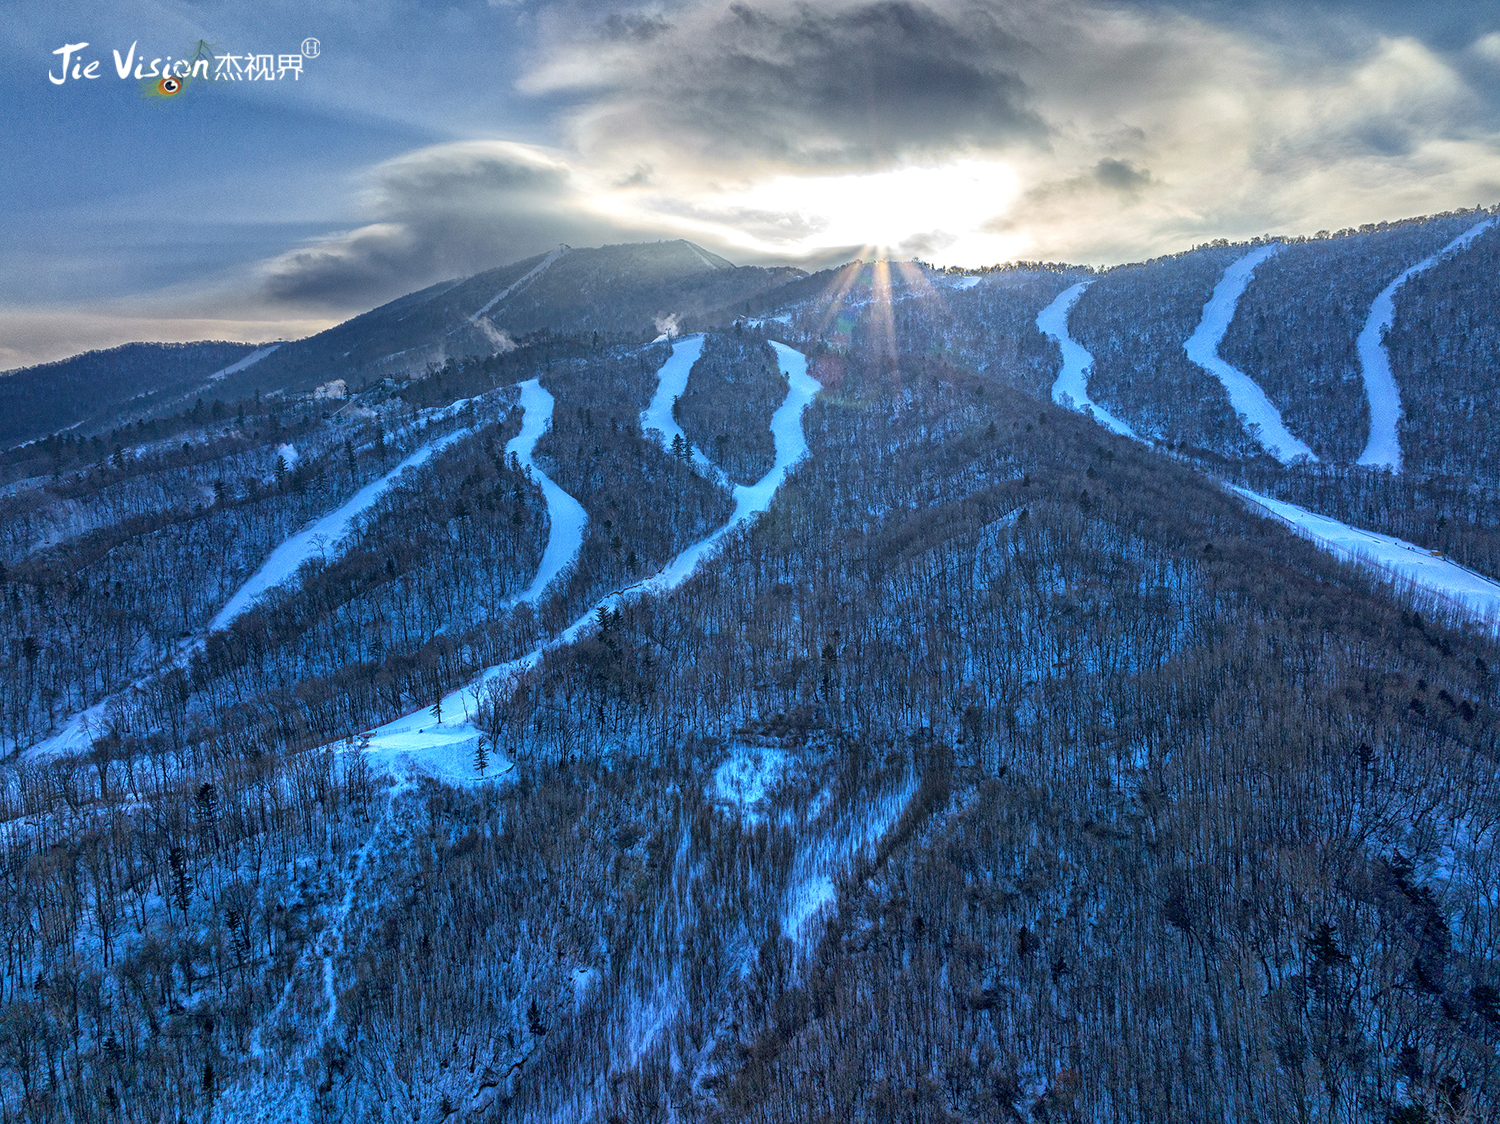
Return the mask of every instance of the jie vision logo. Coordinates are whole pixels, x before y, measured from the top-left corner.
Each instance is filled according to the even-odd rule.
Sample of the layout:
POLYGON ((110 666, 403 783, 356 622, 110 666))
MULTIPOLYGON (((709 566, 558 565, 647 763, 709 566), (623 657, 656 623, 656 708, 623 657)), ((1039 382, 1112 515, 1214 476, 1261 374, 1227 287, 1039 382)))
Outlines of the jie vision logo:
MULTIPOLYGON (((286 54, 248 52, 218 54, 213 46, 201 40, 192 52, 174 59, 171 55, 147 59, 145 53, 138 53, 139 40, 132 43, 128 51, 113 50, 113 67, 118 79, 140 82, 142 96, 154 98, 173 98, 198 81, 254 81, 301 80, 305 60, 317 58, 322 52, 319 40, 311 37, 302 41, 298 52, 286 54)), ((101 69, 105 60, 90 57, 86 52, 90 46, 89 42, 67 43, 51 53, 61 58, 58 74, 49 68, 47 79, 56 86, 108 77, 101 69)))

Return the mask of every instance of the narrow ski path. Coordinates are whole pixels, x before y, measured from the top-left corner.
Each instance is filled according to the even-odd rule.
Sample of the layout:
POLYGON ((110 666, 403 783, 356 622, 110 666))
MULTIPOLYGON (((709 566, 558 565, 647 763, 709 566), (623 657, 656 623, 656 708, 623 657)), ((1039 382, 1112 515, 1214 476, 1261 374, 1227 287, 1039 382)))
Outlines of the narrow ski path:
POLYGON ((702 334, 679 338, 673 345, 671 355, 658 371, 658 387, 650 403, 639 415, 642 432, 649 435, 654 433, 663 449, 671 453, 673 439, 679 438, 691 451, 692 461, 696 467, 713 477, 726 487, 731 486, 723 472, 709 460, 703 450, 693 447, 673 415, 673 408, 678 398, 685 392, 691 370, 700 357, 705 341, 702 334))
POLYGON ((1370 428, 1366 446, 1358 460, 1359 465, 1388 468, 1397 473, 1403 467, 1399 439, 1399 422, 1402 413, 1399 388, 1394 377, 1383 339, 1394 321, 1394 299, 1397 292, 1410 278, 1435 266, 1446 257, 1462 250, 1498 221, 1500 217, 1492 217, 1478 223, 1461 234, 1438 252, 1407 268, 1387 285, 1375 299, 1357 343, 1370 414, 1370 428))
POLYGON ((1052 399, 1056 404, 1090 415, 1101 424, 1121 435, 1139 439, 1132 427, 1093 401, 1088 394, 1087 385, 1094 361, 1092 354, 1069 335, 1067 325, 1068 316, 1073 306, 1092 282, 1084 281, 1074 285, 1062 293, 1038 315, 1035 324, 1040 331, 1057 342, 1061 348, 1063 360, 1061 368, 1052 388, 1052 399))
POLYGON ((549 520, 548 538, 536 576, 528 589, 517 598, 515 603, 537 603, 548 586, 578 557, 589 516, 579 501, 557 484, 539 468, 533 458, 535 446, 550 424, 555 404, 553 396, 541 387, 538 379, 534 378, 520 384, 520 404, 524 412, 521 431, 506 444, 505 454, 514 454, 543 492, 549 520))
POLYGON ((1217 377, 1228 393, 1232 406, 1240 416, 1247 431, 1273 456, 1285 465, 1299 460, 1318 461, 1312 449, 1288 430, 1279 411, 1256 382, 1220 357, 1218 349, 1233 319, 1237 305, 1258 266, 1282 248, 1278 242, 1253 250, 1227 267, 1203 311, 1199 325, 1183 346, 1188 358, 1217 377))
POLYGON ((568 252, 568 247, 562 246, 547 254, 540 263, 527 273, 498 293, 479 309, 467 318, 469 323, 473 323, 486 314, 496 305, 524 287, 544 272, 560 258, 568 252))

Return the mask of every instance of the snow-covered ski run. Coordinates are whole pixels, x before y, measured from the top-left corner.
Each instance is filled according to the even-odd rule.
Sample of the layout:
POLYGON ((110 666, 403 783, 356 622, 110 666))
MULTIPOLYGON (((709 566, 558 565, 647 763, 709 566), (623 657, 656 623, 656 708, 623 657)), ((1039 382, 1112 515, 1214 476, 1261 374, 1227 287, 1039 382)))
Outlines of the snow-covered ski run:
POLYGON ((1227 392, 1232 406, 1241 417, 1246 428, 1270 454, 1286 465, 1301 459, 1313 461, 1318 459, 1310 448, 1287 429, 1279 411, 1257 383, 1221 358, 1217 350, 1232 320, 1239 300, 1258 266, 1282 248, 1279 243, 1272 243, 1253 250, 1230 265, 1225 271, 1205 307, 1198 327, 1184 345, 1188 358, 1217 377, 1227 392))
MULTIPOLYGON (((703 539, 685 548, 656 574, 599 600, 555 637, 517 659, 485 669, 468 684, 449 693, 441 701, 441 712, 449 718, 441 723, 425 708, 379 727, 371 733, 368 750, 377 766, 398 775, 422 773, 455 785, 479 782, 472 765, 473 747, 481 733, 470 720, 490 682, 534 667, 546 652, 575 641, 595 625, 599 608, 617 608, 629 600, 668 593, 684 583, 730 534, 766 510, 792 468, 808 453, 801 415, 822 387, 807 371, 807 358, 800 352, 773 341, 781 369, 788 379, 788 394, 770 422, 777 457, 771 469, 755 484, 733 486, 735 509, 729 520, 703 539)), ((510 766, 500 758, 499 746, 493 748, 494 775, 503 774, 510 766)), ((556 522, 549 495, 549 516, 556 522)))
POLYGON ((357 518, 372 507, 395 483, 405 471, 420 466, 452 444, 471 433, 471 429, 461 428, 425 444, 410 454, 388 473, 366 485, 344 504, 321 518, 277 547, 253 576, 241 586, 210 622, 208 632, 223 630, 250 608, 259 597, 292 578, 302 564, 317 554, 326 553, 347 536, 357 518))
POLYGON ((491 298, 488 302, 468 318, 468 323, 473 323, 486 314, 499 303, 514 294, 544 272, 562 256, 568 252, 569 247, 561 246, 546 255, 540 263, 527 273, 491 298))
POLYGON ((701 355, 705 338, 700 334, 677 339, 667 360, 658 371, 658 387, 650 403, 640 414, 641 431, 647 435, 654 434, 665 451, 672 452, 673 441, 679 438, 684 446, 691 449, 692 462, 700 470, 714 477, 727 486, 728 482, 720 469, 711 462, 702 450, 692 447, 673 415, 673 406, 686 389, 690 371, 701 355))
POLYGON ((1366 446, 1357 462, 1361 465, 1388 468, 1398 473, 1402 466, 1399 436, 1399 424, 1402 411, 1399 388, 1393 375, 1383 339, 1394 320, 1394 299, 1397 292, 1410 278, 1433 267, 1446 257, 1465 248, 1500 219, 1492 217, 1478 223, 1460 235, 1435 254, 1407 268, 1386 286, 1375 299, 1365 324, 1356 341, 1370 413, 1370 427, 1366 446))
MULTIPOLYGON (((1374 569, 1400 584, 1436 598, 1443 604, 1495 630, 1500 622, 1500 584, 1442 557, 1404 540, 1364 530, 1234 485, 1224 486, 1249 504, 1277 518, 1337 558, 1374 569)), ((1038 328, 1057 339, 1063 350, 1065 374, 1059 376, 1057 385, 1063 385, 1065 376, 1076 380, 1086 376, 1089 353, 1067 335, 1065 300, 1069 306, 1081 290, 1081 284, 1065 292, 1037 318, 1038 328), (1065 371, 1071 359, 1075 366, 1072 372, 1065 371)), ((1080 404, 1079 397, 1060 398, 1055 386, 1054 396, 1061 404, 1092 417, 1098 422, 1146 444, 1143 439, 1127 428, 1122 430, 1099 417, 1099 411, 1080 404)), ((1475 237, 1492 219, 1470 230, 1465 238, 1475 237)), ((1233 305, 1221 311, 1227 325, 1234 313, 1233 305)))
POLYGON ((1139 439, 1130 426, 1093 401, 1088 395, 1087 384, 1094 360, 1092 354, 1069 335, 1067 323, 1069 312, 1091 282, 1084 281, 1076 284, 1063 292, 1037 316, 1036 325, 1041 332, 1057 342, 1062 352, 1062 365, 1052 388, 1052 399, 1059 405, 1090 415, 1101 424, 1121 435, 1139 439))
POLYGON ((1500 584, 1447 558, 1399 538, 1356 528, 1288 502, 1268 497, 1239 486, 1229 485, 1230 490, 1298 532, 1338 558, 1383 572, 1398 584, 1411 587, 1437 598, 1442 604, 1500 630, 1500 584))

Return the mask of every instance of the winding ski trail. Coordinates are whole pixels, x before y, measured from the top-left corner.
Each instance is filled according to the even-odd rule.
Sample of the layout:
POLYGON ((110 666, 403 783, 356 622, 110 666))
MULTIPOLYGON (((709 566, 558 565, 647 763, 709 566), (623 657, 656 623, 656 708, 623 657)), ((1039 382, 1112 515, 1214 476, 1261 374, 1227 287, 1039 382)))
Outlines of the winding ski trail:
MULTIPOLYGON (((394 720, 371 732, 369 752, 374 760, 397 775, 421 773, 452 784, 473 784, 482 779, 473 772, 473 748, 481 732, 470 721, 489 682, 534 667, 546 652, 575 641, 595 625, 599 609, 615 609, 632 599, 668 593, 682 585, 728 536, 766 510, 793 467, 807 455, 808 447, 801 423, 803 413, 822 387, 807 371, 807 359, 800 351, 772 342, 780 366, 788 381, 787 396, 770 421, 776 454, 772 468, 754 484, 733 486, 734 512, 727 521, 704 538, 686 547, 657 573, 600 599, 556 636, 517 659, 485 669, 469 683, 442 697, 441 712, 451 717, 442 723, 426 708, 394 720)), ((512 768, 494 748, 494 776, 512 768)))
POLYGON ((1067 319, 1073 306, 1092 282, 1084 281, 1076 284, 1063 292, 1037 316, 1035 323, 1038 329, 1058 343, 1062 351, 1063 363, 1052 388, 1052 400, 1059 405, 1090 415, 1101 424, 1121 435, 1139 439, 1132 427, 1093 401, 1088 395, 1087 382, 1094 360, 1092 354, 1068 334, 1067 319))
POLYGON ((516 598, 514 604, 538 602, 546 589, 576 558, 582 547, 584 530, 588 521, 587 513, 578 500, 559 486, 537 466, 533 458, 535 446, 550 424, 555 404, 553 396, 541 387, 538 379, 534 378, 520 384, 523 421, 521 431, 506 444, 505 454, 514 454, 543 492, 549 519, 548 538, 537 573, 528 589, 516 598))
POLYGON ((1463 249, 1498 221, 1500 217, 1491 217, 1478 223, 1461 234, 1436 253, 1409 267, 1388 284, 1375 299, 1365 324, 1356 341, 1370 413, 1370 428, 1366 446, 1358 460, 1359 465, 1388 468, 1398 473, 1402 466, 1399 438, 1399 424, 1402 411, 1399 388, 1392 372, 1384 338, 1394 319, 1394 299, 1397 292, 1410 278, 1435 266, 1446 257, 1463 249))
POLYGON ((1232 406, 1241 417, 1246 428, 1270 454, 1286 465, 1299 460, 1318 461, 1312 449, 1287 429, 1279 411, 1256 382, 1219 357, 1218 349, 1234 316, 1239 301, 1258 266, 1282 248, 1278 242, 1254 249, 1227 267, 1204 308, 1201 320, 1193 334, 1183 345, 1189 359, 1216 376, 1228 393, 1232 406))
POLYGON ((639 415, 642 432, 649 435, 655 433, 662 448, 671 454, 673 440, 679 437, 691 451, 691 458, 695 467, 711 476, 728 488, 731 484, 720 468, 712 463, 702 450, 692 446, 673 416, 673 408, 677 399, 685 392, 692 367, 700 358, 706 337, 700 334, 680 338, 674 342, 671 355, 658 372, 658 386, 650 403, 639 415))

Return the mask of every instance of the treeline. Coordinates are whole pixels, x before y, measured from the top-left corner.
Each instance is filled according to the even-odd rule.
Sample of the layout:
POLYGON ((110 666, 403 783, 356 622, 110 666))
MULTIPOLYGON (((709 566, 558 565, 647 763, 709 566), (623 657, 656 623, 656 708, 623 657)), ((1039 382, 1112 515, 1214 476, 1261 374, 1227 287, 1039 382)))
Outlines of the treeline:
POLYGON ((0 447, 9 448, 12 444, 83 423, 98 422, 115 409, 143 410, 187 390, 254 351, 256 345, 216 341, 180 344, 134 343, 0 374, 0 447))

